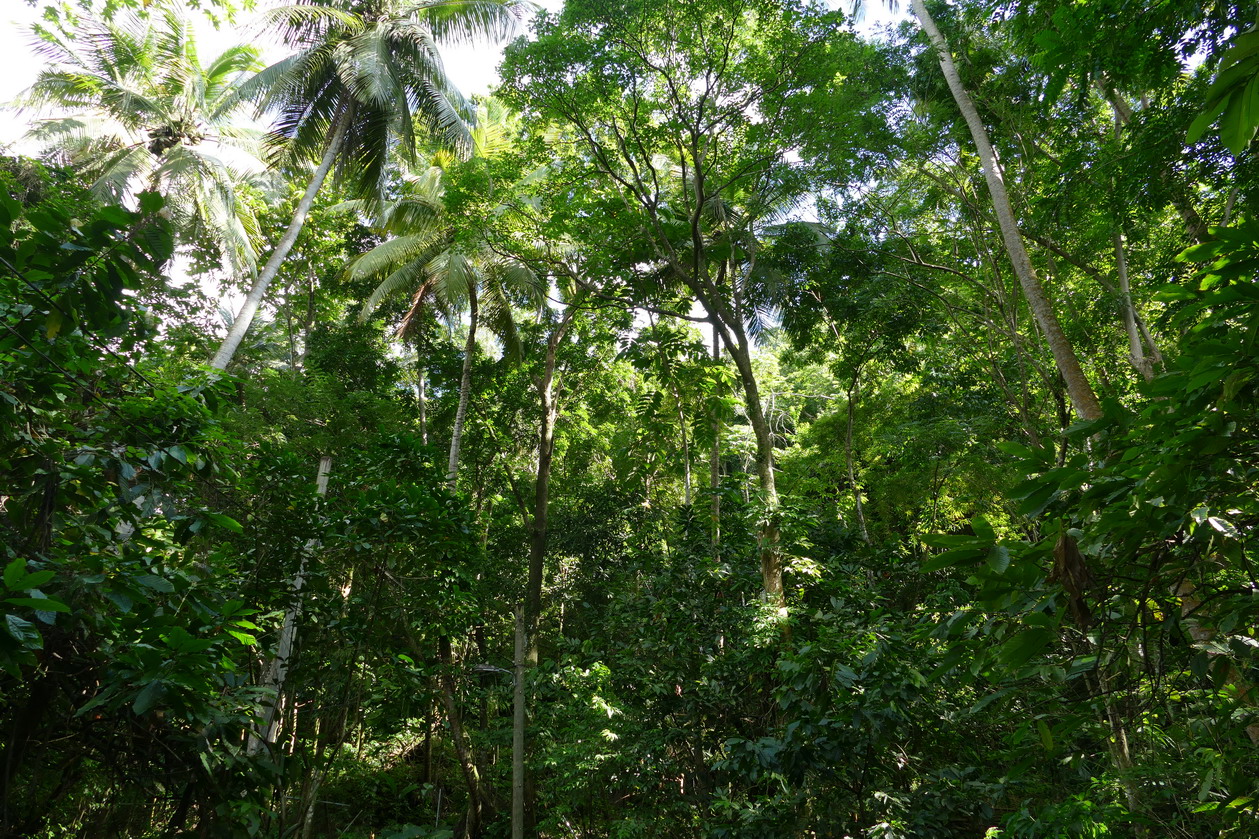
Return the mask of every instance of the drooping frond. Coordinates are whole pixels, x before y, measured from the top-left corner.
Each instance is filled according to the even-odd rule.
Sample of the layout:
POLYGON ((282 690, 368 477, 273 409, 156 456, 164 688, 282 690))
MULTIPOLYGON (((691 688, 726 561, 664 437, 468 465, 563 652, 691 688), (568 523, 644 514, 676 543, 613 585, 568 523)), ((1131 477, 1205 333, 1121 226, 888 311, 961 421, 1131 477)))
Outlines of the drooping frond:
POLYGON ((310 3, 301 3, 271 9, 263 14, 259 22, 260 27, 274 31, 288 44, 300 49, 326 43, 331 36, 356 33, 364 27, 364 21, 360 15, 333 6, 310 3))
POLYGON ((445 232, 439 229, 393 238, 354 259, 347 268, 347 275, 352 279, 360 280, 374 278, 397 270, 403 265, 414 262, 422 265, 427 264, 446 243, 445 232))
POLYGON ((518 362, 522 357, 522 347, 510 301, 506 298, 502 285, 495 282, 486 282, 482 290, 481 301, 482 320, 502 344, 504 355, 513 362, 518 362))
POLYGON ((398 336, 403 337, 412 332, 414 327, 425 310, 428 297, 433 285, 432 277, 428 277, 417 287, 412 299, 411 305, 404 317, 397 331, 398 336))
MULTIPOLYGON (((432 278, 426 275, 423 262, 419 260, 406 262, 382 281, 364 303, 360 311, 359 320, 364 321, 385 300, 398 293, 420 289, 425 291, 432 286, 432 278)), ((411 309, 415 310, 418 301, 414 294, 411 309)))
POLYGON ((438 40, 447 43, 465 43, 481 41, 499 41, 517 33, 525 17, 537 10, 538 6, 526 0, 421 0, 405 4, 433 33, 438 40))

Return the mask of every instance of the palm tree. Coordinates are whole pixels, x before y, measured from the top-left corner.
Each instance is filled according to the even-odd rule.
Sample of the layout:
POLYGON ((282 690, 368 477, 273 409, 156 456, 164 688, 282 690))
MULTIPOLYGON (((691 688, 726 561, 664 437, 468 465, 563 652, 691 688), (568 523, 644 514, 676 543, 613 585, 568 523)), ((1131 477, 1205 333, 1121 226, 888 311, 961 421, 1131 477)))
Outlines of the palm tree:
MULTIPOLYGON (((514 301, 535 306, 542 304, 542 288, 534 272, 523 262, 494 250, 485 229, 460 218, 458 225, 445 209, 445 173, 457 160, 447 152, 437 152, 423 172, 406 180, 401 197, 381 207, 376 226, 394 237, 355 259, 346 269, 353 279, 380 278, 379 284, 363 305, 362 316, 366 317, 388 297, 399 292, 411 293, 411 304, 397 332, 403 337, 411 331, 422 314, 433 308, 450 319, 460 316, 466 307, 469 319, 458 402, 448 458, 448 480, 453 484, 457 474, 462 434, 466 417, 478 328, 483 316, 509 357, 519 357, 520 349, 512 308, 514 301)), ((475 165, 493 154, 508 141, 510 118, 501 104, 491 102, 478 108, 478 121, 470 136, 474 155, 464 166, 475 165)), ((492 217, 508 212, 511 203, 494 200, 492 180, 488 198, 492 217)))
POLYGON ((451 86, 443 68, 437 44, 502 38, 514 32, 525 10, 532 7, 528 0, 335 0, 327 4, 303 2, 270 12, 268 18, 297 49, 297 53, 263 70, 242 88, 243 95, 256 97, 260 108, 279 114, 270 140, 277 163, 293 165, 314 158, 319 159, 291 221, 250 290, 227 335, 211 363, 214 368, 226 369, 271 283, 298 236, 317 193, 330 172, 358 194, 371 194, 381 185, 391 153, 414 160, 417 122, 458 149, 466 150, 471 144, 463 97, 451 86))
POLYGON ((103 201, 127 203, 140 191, 153 190, 165 195, 167 211, 187 242, 204 242, 216 249, 228 269, 240 273, 253 273, 258 223, 248 205, 238 199, 241 185, 267 168, 259 159, 261 133, 240 122, 244 105, 234 93, 244 75, 260 67, 256 48, 237 45, 205 64, 200 61, 189 22, 172 9, 150 18, 120 17, 108 22, 87 18, 71 33, 40 28, 37 50, 49 64, 19 101, 24 108, 68 110, 70 114, 40 120, 28 135, 92 179, 92 189, 103 201))

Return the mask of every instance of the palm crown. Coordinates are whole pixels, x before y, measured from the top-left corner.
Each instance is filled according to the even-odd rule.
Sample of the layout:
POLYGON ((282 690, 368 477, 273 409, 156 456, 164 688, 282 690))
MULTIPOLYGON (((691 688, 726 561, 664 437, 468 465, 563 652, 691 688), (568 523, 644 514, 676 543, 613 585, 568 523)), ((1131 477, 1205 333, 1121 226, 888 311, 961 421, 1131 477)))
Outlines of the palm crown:
POLYGON ((431 130, 439 140, 466 153, 472 146, 468 127, 473 116, 463 96, 449 82, 438 49, 438 44, 505 37, 513 31, 529 4, 520 0, 358 0, 326 4, 304 2, 271 11, 266 18, 298 52, 262 71, 242 88, 242 95, 255 97, 263 108, 276 112, 275 130, 269 139, 275 157, 287 163, 322 153, 339 125, 350 138, 336 166, 338 174, 361 192, 370 193, 381 183, 391 151, 413 161, 417 124, 431 130))
POLYGON ((293 165, 316 157, 319 161, 294 217, 256 280, 211 365, 224 369, 236 350, 280 265, 297 238, 317 192, 330 171, 360 196, 379 193, 392 153, 412 162, 415 157, 417 123, 465 152, 471 145, 466 102, 446 77, 436 45, 442 42, 502 37, 514 30, 529 3, 525 0, 343 0, 329 4, 304 2, 271 11, 267 18, 298 52, 262 71, 239 90, 238 96, 255 98, 261 109, 277 114, 270 142, 276 162, 293 165))
POLYGON ((511 119, 501 104, 492 101, 478 110, 476 126, 468 136, 475 154, 471 160, 460 164, 447 151, 433 154, 427 167, 407 180, 400 197, 379 206, 376 226, 393 237, 354 260, 346 270, 352 277, 381 279, 363 306, 364 317, 394 293, 409 293, 412 301, 398 331, 404 334, 413 328, 421 314, 433 308, 452 318, 469 311, 469 325, 456 419, 451 442, 448 475, 453 482, 457 469, 461 436, 468 403, 472 359, 475 351, 477 327, 482 317, 502 343, 507 356, 518 357, 520 352, 512 301, 541 306, 544 289, 533 271, 523 262, 506 255, 494 247, 491 230, 512 205, 495 192, 492 177, 473 178, 481 188, 465 203, 478 206, 483 215, 478 224, 474 212, 450 212, 446 187, 448 177, 476 169, 508 141, 511 119))
POLYGON ((87 19, 73 34, 40 29, 38 50, 49 64, 20 101, 27 107, 70 112, 39 121, 30 135, 90 177, 93 190, 102 200, 124 202, 143 190, 157 190, 166 197, 168 210, 187 241, 210 244, 236 273, 252 271, 256 258, 257 219, 239 194, 240 187, 266 169, 257 157, 261 133, 242 121, 244 105, 236 95, 236 86, 243 76, 259 67, 255 48, 236 45, 203 65, 188 21, 170 9, 145 21, 131 16, 106 22, 87 19))

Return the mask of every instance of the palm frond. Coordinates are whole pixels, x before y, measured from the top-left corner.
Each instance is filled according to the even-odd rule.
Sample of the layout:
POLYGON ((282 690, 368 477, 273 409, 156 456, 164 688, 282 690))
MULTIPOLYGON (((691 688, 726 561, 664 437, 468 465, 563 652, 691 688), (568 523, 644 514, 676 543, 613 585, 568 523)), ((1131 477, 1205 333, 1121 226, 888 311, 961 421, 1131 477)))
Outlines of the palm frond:
POLYGON ((444 43, 471 43, 503 40, 518 33, 524 19, 539 8, 536 4, 522 0, 422 0, 409 4, 411 13, 433 31, 434 37, 444 43))
POLYGON ((393 295, 408 290, 417 290, 413 297, 411 309, 415 309, 432 285, 432 278, 425 274, 423 261, 412 261, 404 264, 397 270, 385 277, 369 296, 362 306, 359 316, 360 321, 365 321, 385 299, 393 295))
POLYGON ((510 301, 505 296, 503 287, 500 283, 486 282, 482 290, 482 317, 484 322, 502 344, 504 355, 515 364, 522 358, 523 352, 515 317, 510 301))
POLYGON ((443 231, 427 231, 388 240, 355 258, 347 268, 347 276, 355 280, 367 279, 396 271, 401 267, 409 263, 427 264, 444 245, 443 231))
POLYGON ((264 13, 259 20, 260 27, 277 32, 287 44, 301 48, 327 42, 330 35, 352 35, 362 30, 366 24, 360 16, 334 6, 309 3, 302 3, 271 9, 264 13))

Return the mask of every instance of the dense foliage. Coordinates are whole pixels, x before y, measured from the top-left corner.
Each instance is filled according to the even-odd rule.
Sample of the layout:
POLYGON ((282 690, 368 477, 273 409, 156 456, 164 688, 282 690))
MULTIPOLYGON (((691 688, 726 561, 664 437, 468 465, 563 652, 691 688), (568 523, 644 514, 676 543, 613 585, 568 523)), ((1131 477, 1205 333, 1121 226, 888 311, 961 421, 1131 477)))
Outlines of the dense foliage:
MULTIPOLYGON (((0 159, 0 836, 63 837, 940 837, 1247 837, 1259 834, 1259 579, 1250 531, 1259 526, 1259 175, 1251 143, 1259 126, 1259 43, 1252 6, 1227 2, 912 1, 912 18, 878 31, 811 0, 576 0, 513 31, 525 6, 513 0, 328 0, 267 11, 292 55, 261 71, 251 47, 200 60, 185 10, 170 2, 50 2, 40 36, 51 64, 22 103, 58 107, 32 124, 44 155, 0 159), (466 102, 443 75, 438 44, 512 33, 495 96, 466 102), (276 124, 260 141, 248 113, 276 124), (230 146, 271 158, 231 161, 230 146)), ((252 3, 201 0, 193 14, 227 21, 249 14, 252 3)))

